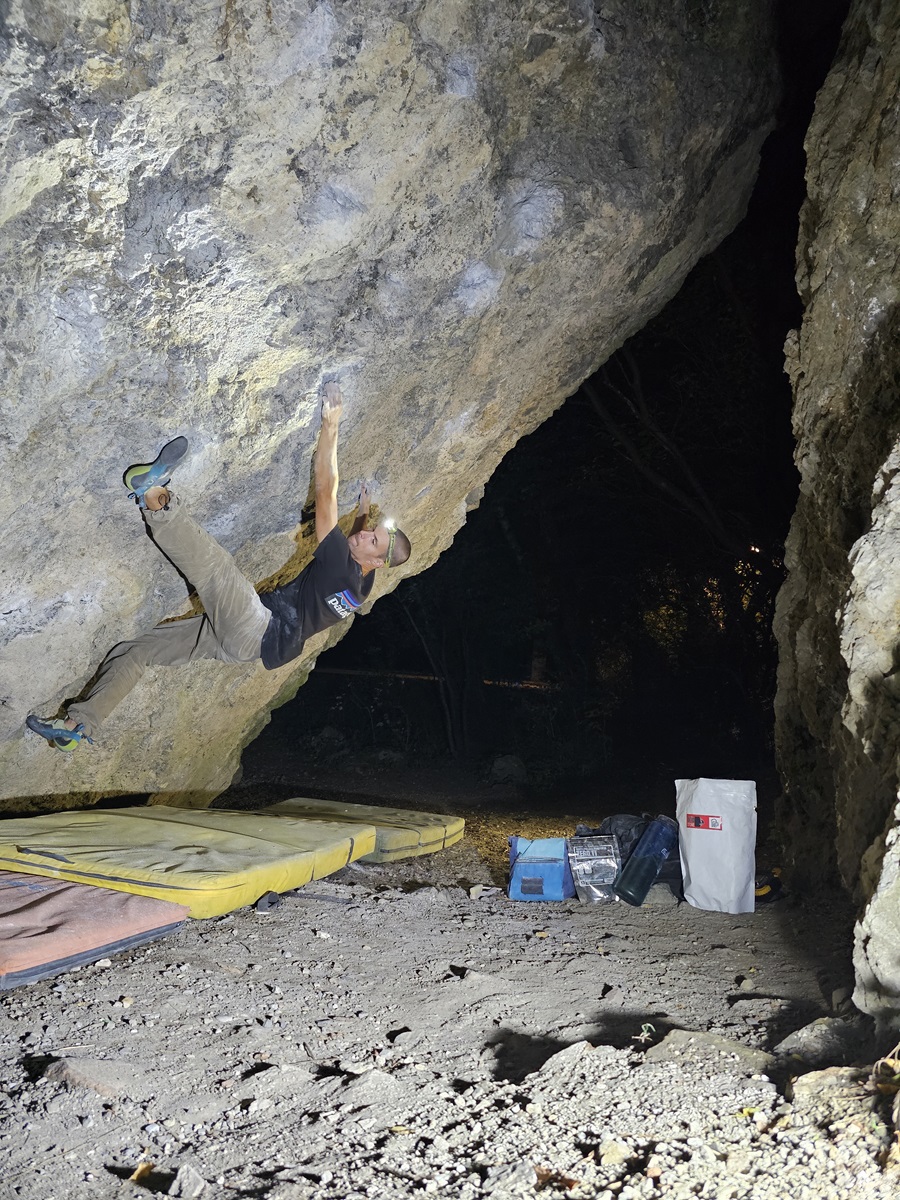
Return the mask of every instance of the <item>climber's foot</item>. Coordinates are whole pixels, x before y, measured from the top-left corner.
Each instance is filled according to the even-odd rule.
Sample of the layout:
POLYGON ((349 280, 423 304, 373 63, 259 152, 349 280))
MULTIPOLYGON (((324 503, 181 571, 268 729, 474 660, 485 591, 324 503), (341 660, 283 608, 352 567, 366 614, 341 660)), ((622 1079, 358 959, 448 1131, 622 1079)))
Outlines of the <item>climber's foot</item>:
MULTIPOLYGON (((185 437, 179 436, 166 444, 151 464, 134 464, 126 470, 123 477, 126 486, 141 508, 149 507, 145 500, 147 493, 156 488, 164 488, 173 469, 177 466, 188 450, 188 442, 185 437)), ((166 505, 159 504, 160 509, 166 505)))
POLYGON ((71 751, 77 748, 80 741, 85 740, 92 743, 92 739, 85 734, 83 725, 78 724, 70 718, 64 719, 43 719, 34 714, 30 714, 26 719, 26 726, 60 750, 71 751))

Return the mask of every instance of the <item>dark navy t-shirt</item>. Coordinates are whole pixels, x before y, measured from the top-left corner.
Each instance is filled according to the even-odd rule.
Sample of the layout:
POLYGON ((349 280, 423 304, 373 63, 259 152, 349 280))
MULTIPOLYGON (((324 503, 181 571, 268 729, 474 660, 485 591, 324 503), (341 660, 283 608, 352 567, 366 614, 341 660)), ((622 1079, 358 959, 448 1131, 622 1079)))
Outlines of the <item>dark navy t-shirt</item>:
POLYGON ((260 596, 261 603, 273 613, 262 640, 261 655, 264 666, 272 671, 298 657, 307 638, 356 612, 370 592, 374 581, 374 571, 363 577, 361 567, 352 558, 346 537, 336 525, 316 548, 313 559, 294 580, 260 596))

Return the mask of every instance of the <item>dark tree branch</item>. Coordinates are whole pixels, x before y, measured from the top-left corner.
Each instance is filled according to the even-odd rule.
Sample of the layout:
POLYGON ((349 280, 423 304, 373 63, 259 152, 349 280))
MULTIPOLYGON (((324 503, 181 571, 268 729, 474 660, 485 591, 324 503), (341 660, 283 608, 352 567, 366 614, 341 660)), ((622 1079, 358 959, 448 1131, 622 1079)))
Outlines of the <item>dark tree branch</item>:
POLYGON ((439 683, 439 693, 444 717, 445 733, 451 757, 458 758, 458 751, 454 729, 454 723, 445 675, 432 650, 430 639, 423 632, 414 618, 407 602, 398 590, 395 596, 424 650, 433 672, 439 683))
POLYGON ((631 390, 627 393, 613 382, 607 368, 603 369, 604 382, 612 392, 621 398, 644 430, 676 465, 686 482, 689 491, 674 483, 652 465, 633 439, 611 415, 603 402, 599 391, 593 383, 586 381, 581 388, 605 427, 638 471, 657 489, 677 503, 708 530, 719 545, 734 557, 744 557, 746 545, 724 525, 701 483, 690 467, 676 443, 659 427, 646 402, 638 367, 629 351, 622 351, 623 365, 619 365, 631 390))

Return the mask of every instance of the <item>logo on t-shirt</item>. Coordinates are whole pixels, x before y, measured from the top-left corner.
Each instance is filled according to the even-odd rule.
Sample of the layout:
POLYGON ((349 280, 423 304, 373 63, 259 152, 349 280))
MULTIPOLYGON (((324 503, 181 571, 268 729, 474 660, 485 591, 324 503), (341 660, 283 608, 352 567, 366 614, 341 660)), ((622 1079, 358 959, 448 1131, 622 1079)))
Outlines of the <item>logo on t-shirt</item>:
POLYGON ((344 619, 348 617, 360 608, 362 601, 357 599, 350 590, 344 590, 327 597, 324 602, 339 618, 344 619))

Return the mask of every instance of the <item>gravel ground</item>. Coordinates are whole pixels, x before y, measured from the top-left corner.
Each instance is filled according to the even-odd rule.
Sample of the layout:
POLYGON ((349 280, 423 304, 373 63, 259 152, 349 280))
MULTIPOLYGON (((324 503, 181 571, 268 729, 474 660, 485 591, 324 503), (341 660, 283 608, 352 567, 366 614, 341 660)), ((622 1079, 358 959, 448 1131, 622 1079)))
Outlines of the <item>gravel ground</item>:
POLYGON ((866 1089, 873 1053, 864 1028, 846 1009, 850 943, 845 910, 782 900, 745 917, 699 912, 656 887, 647 906, 514 903, 507 900, 476 841, 468 839, 439 855, 384 866, 358 865, 288 896, 269 913, 247 908, 218 920, 192 922, 165 940, 1 997, 0 1194, 32 1200, 159 1195, 317 1200, 428 1195, 466 1200, 541 1196, 601 1200, 696 1196, 725 1200, 885 1200, 900 1194, 900 1173, 888 1163, 893 1134, 890 1100, 866 1089))

